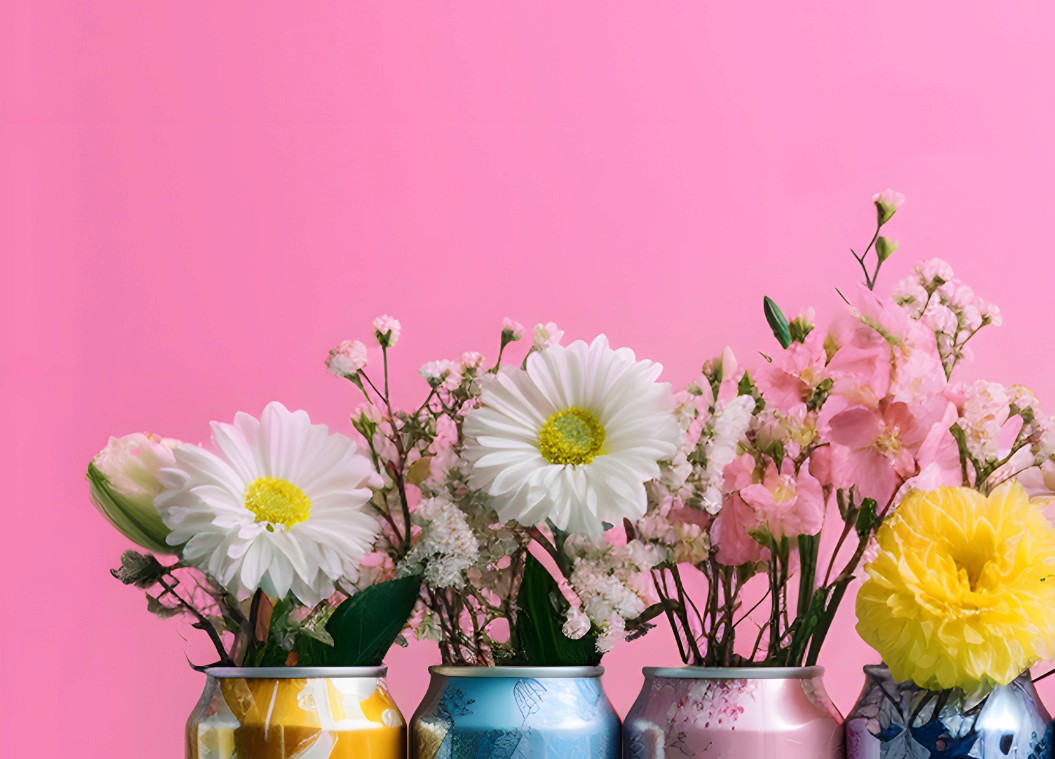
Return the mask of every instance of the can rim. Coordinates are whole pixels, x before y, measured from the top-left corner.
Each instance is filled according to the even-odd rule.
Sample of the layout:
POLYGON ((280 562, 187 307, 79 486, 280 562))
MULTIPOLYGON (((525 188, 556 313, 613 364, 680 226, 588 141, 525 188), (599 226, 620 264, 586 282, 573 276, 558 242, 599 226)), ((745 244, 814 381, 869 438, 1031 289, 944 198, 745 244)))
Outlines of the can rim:
POLYGON ((476 678, 532 678, 536 679, 551 678, 599 678, 604 672, 604 667, 600 666, 497 666, 491 667, 471 666, 435 665, 429 667, 429 672, 434 675, 449 677, 476 678))
POLYGON ((384 678, 387 673, 387 665, 372 667, 283 667, 239 667, 223 666, 207 667, 202 670, 207 676, 218 679, 240 678, 245 679, 307 679, 330 678, 384 678))
POLYGON ((646 667, 642 669, 644 676, 665 679, 762 680, 812 679, 824 675, 824 667, 818 666, 792 667, 710 667, 687 666, 683 667, 646 667))

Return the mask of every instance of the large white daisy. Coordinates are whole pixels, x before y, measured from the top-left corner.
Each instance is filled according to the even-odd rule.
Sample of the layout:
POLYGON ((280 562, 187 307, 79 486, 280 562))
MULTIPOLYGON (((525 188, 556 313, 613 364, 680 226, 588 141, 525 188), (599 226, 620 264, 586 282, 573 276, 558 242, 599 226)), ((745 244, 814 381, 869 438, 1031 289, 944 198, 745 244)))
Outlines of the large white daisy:
POLYGON ((673 411, 674 403, 669 384, 656 381, 663 367, 650 361, 637 361, 631 349, 612 350, 603 334, 589 345, 580 341, 565 347, 557 345, 530 355, 525 369, 500 373, 482 390, 480 407, 469 412, 464 423, 465 453, 471 464, 470 484, 489 493, 500 518, 531 526, 548 520, 561 529, 591 535, 602 533, 605 524, 619 524, 623 518, 638 519, 646 512, 645 482, 659 475, 658 462, 675 456, 679 430, 673 411))
POLYGON ((175 465, 158 473, 164 490, 153 501, 169 530, 168 543, 181 547, 182 559, 209 574, 242 601, 261 589, 276 599, 290 592, 306 605, 314 605, 334 592, 336 580, 357 578, 360 559, 371 550, 379 525, 367 506, 372 488, 382 485, 368 458, 358 453, 354 441, 340 434, 331 434, 325 425, 312 424, 306 411, 291 412, 275 401, 267 406, 259 420, 243 412, 236 415, 233 424, 212 422, 212 436, 216 453, 199 446, 181 444, 174 449, 175 465))

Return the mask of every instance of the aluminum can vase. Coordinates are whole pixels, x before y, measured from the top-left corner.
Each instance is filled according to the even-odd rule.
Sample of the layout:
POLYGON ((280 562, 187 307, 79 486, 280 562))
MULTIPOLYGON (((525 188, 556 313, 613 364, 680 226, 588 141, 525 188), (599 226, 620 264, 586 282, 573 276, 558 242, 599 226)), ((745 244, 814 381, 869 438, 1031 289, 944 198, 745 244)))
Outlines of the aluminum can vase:
POLYGON ((844 748, 842 718, 824 689, 821 667, 783 668, 719 668, 687 667, 679 668, 646 668, 644 686, 624 723, 624 756, 630 759, 842 759, 844 748))
POLYGON ((206 680, 204 692, 186 724, 186 759, 375 759, 403 759, 406 754, 406 723, 387 690, 384 667, 343 668, 218 668, 205 669, 206 680))
POLYGON ((601 759, 620 759, 620 722, 601 684, 602 667, 456 667, 432 667, 429 688, 411 723, 410 754, 412 759, 601 759))
POLYGON ((1050 759, 1052 755, 1052 731, 1050 719, 1027 673, 1005 686, 999 686, 986 696, 972 698, 959 691, 929 692, 913 684, 896 682, 884 665, 864 667, 865 683, 857 702, 846 721, 847 759, 961 759, 1050 759))

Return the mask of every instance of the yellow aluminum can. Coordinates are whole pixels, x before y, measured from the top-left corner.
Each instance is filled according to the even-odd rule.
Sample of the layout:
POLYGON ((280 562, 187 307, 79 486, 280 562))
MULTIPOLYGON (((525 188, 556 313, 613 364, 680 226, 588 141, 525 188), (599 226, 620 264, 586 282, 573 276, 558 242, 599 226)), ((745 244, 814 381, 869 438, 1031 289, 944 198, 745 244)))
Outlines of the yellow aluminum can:
POLYGON ((204 691, 186 726, 186 759, 405 759, 407 734, 405 720, 387 690, 385 668, 299 668, 295 667, 249 668, 217 667, 204 670, 207 677, 204 691))

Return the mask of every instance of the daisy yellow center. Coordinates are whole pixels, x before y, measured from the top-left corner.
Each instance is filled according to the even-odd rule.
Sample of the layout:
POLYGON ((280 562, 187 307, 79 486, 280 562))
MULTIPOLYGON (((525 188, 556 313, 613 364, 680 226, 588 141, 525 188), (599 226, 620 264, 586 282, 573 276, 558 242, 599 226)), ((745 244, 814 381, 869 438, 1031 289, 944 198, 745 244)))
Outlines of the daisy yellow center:
POLYGON ((571 406, 550 416, 543 425, 539 433, 539 448, 544 459, 551 464, 568 465, 588 464, 601 453, 605 440, 605 429, 589 411, 571 406))
POLYGON ((260 477, 249 484, 244 497, 244 506, 254 514, 257 522, 265 522, 271 525, 282 525, 287 528, 307 520, 311 510, 311 502, 307 495, 296 485, 284 479, 273 477, 260 477))

